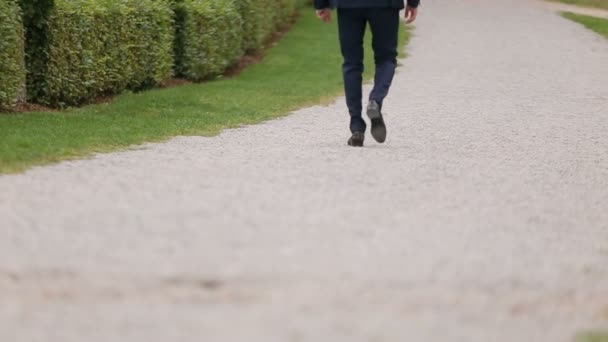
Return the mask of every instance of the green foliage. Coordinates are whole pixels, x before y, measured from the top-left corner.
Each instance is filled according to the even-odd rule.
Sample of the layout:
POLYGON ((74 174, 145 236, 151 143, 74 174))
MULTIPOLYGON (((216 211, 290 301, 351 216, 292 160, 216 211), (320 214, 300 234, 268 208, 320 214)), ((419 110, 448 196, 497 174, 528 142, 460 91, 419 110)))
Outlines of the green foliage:
POLYGON ((275 32, 277 28, 280 28, 289 22, 292 18, 296 8, 296 0, 255 0, 261 9, 263 20, 260 22, 265 40, 275 32))
POLYGON ((6 107, 13 104, 18 100, 22 100, 25 82, 24 47, 24 32, 21 20, 21 12, 17 4, 10 0, 0 0, 0 107, 6 107))
POLYGON ((79 105, 100 96, 117 94, 127 89, 138 90, 158 85, 175 73, 186 78, 197 81, 209 79, 221 74, 231 65, 237 62, 245 51, 255 51, 261 49, 264 43, 278 27, 288 22, 294 13, 296 0, 19 0, 23 11, 26 30, 26 46, 27 84, 29 100, 53 106, 79 105))
POLYGON ((176 22, 175 52, 176 60, 176 73, 189 79, 196 81, 208 79, 221 74, 228 67, 239 59, 244 52, 253 52, 261 49, 264 43, 278 27, 287 23, 292 17, 295 11, 296 0, 176 0, 174 5, 176 22))
POLYGON ((23 13, 23 22, 25 30, 25 45, 27 73, 27 93, 28 99, 36 99, 41 95, 48 62, 48 55, 47 51, 48 43, 48 19, 54 4, 54 0, 19 0, 23 13))
POLYGON ((281 4, 276 0, 257 0, 257 6, 261 7, 262 17, 263 18, 260 23, 264 38, 265 41, 270 37, 277 27, 277 23, 280 10, 278 5, 281 4))
POLYGON ((47 17, 46 31, 37 42, 40 46, 31 49, 39 49, 39 54, 33 57, 29 66, 33 77, 29 83, 32 94, 37 102, 55 106, 74 105, 89 101, 97 96, 120 93, 126 89, 137 90, 159 84, 171 76, 173 60, 172 48, 173 40, 173 14, 168 3, 163 0, 57 0, 47 17))
POLYGON ((242 0, 240 1, 236 1, 237 6, 240 14, 243 19, 243 49, 248 52, 253 52, 262 48, 264 42, 268 35, 268 26, 265 22, 267 21, 265 17, 267 10, 261 5, 264 2, 260 0, 242 0))
POLYGON ((297 1, 295 0, 278 0, 279 4, 277 20, 278 27, 288 24, 292 18, 294 14, 296 9, 296 5, 297 1))
POLYGON ((216 0, 184 0, 175 3, 176 22, 176 70, 177 74, 196 81, 207 79, 220 74, 229 66, 237 61, 242 56, 243 22, 234 1, 216 0))

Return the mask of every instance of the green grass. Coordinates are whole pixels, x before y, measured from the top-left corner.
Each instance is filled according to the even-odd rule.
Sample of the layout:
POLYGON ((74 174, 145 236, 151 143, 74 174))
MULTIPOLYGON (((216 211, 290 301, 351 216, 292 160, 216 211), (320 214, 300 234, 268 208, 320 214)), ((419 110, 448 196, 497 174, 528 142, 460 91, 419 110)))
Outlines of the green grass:
MULTIPOLYGON (((94 153, 116 151, 138 143, 163 141, 176 135, 194 135, 211 136, 220 133, 222 129, 257 123, 284 115, 297 108, 326 102, 342 92, 341 59, 338 43, 336 23, 324 24, 315 18, 311 8, 303 8, 300 19, 288 34, 270 51, 262 62, 247 69, 237 77, 204 83, 118 96, 111 103, 94 105, 57 112, 41 112, 10 114, 0 114, 0 173, 20 172, 33 166, 89 156, 94 153)), ((366 79, 374 72, 368 38, 366 52, 366 79)), ((405 44, 409 36, 407 30, 402 31, 401 45, 405 44)))
POLYGON ((590 7, 604 9, 608 9, 608 0, 553 0, 553 1, 574 5, 586 7, 590 7))
POLYGON ((585 333, 580 335, 577 339, 578 342, 608 342, 608 332, 600 333, 602 332, 588 332, 590 333, 585 333))
POLYGON ((608 38, 608 19, 598 18, 589 16, 581 15, 569 12, 561 13, 564 17, 579 23, 592 30, 607 38, 608 38))

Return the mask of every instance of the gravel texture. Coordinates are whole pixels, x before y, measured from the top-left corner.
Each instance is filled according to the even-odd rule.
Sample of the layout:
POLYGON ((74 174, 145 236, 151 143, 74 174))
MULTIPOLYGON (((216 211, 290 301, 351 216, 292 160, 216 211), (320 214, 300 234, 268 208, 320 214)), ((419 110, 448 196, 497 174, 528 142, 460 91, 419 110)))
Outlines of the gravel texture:
POLYGON ((282 119, 229 131, 215 138, 179 137, 168 142, 32 170, 21 175, 0 176, 0 340, 14 342, 231 341, 425 341, 500 342, 572 341, 577 332, 608 327, 608 41, 532 2, 520 0, 432 0, 424 3, 412 42, 385 107, 389 136, 386 145, 376 145, 369 135, 364 149, 347 148, 348 122, 343 98, 331 105, 306 108, 282 119))

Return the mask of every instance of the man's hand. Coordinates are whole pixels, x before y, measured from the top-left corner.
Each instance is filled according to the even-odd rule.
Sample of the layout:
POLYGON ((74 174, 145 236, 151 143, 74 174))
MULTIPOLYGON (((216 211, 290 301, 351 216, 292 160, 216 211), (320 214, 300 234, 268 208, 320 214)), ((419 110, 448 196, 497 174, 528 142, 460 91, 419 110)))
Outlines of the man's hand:
POLYGON ((316 14, 318 18, 327 23, 331 22, 332 18, 331 9, 327 8, 319 10, 316 10, 316 14))
POLYGON ((414 7, 407 6, 405 13, 406 23, 409 24, 415 21, 417 16, 418 12, 417 8, 412 8, 414 7))

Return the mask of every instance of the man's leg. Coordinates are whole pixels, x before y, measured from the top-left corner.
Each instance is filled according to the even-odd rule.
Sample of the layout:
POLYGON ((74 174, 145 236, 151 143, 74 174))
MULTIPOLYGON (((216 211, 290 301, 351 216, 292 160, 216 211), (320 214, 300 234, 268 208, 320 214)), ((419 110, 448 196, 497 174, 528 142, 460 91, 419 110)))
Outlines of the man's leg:
POLYGON ((388 8, 379 8, 368 11, 370 24, 373 37, 372 40, 376 68, 375 75, 375 83, 369 99, 374 100, 381 106, 384 99, 388 94, 393 78, 397 64, 397 54, 399 27, 399 10, 388 8))
POLYGON ((343 70, 344 84, 347 104, 351 118, 350 126, 351 132, 365 132, 366 128, 365 122, 362 118, 362 76, 364 68, 363 60, 364 56, 363 47, 363 38, 365 33, 366 21, 363 9, 338 9, 338 19, 340 43, 342 54, 344 59, 343 70))

